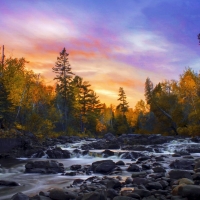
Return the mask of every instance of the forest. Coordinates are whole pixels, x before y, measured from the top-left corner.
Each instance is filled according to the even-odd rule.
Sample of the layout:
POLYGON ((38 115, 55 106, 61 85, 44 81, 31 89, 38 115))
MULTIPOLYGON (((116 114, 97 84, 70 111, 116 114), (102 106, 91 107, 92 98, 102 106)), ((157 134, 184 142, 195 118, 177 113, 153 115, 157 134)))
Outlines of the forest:
POLYGON ((20 133, 30 133, 41 139, 63 135, 75 135, 82 136, 99 137, 108 132, 118 135, 129 133, 151 134, 195 136, 200 135, 200 75, 190 68, 186 68, 179 77, 179 80, 165 80, 159 83, 154 86, 149 76, 147 78, 144 87, 145 100, 138 101, 134 108, 130 108, 128 103, 126 94, 123 87, 119 87, 118 96, 119 105, 107 105, 100 100, 89 82, 73 73, 69 60, 69 55, 65 48, 58 54, 57 60, 52 70, 55 74, 56 86, 47 85, 44 80, 40 79, 40 75, 26 68, 27 61, 23 58, 4 58, 0 65, 0 137, 14 137, 20 133))

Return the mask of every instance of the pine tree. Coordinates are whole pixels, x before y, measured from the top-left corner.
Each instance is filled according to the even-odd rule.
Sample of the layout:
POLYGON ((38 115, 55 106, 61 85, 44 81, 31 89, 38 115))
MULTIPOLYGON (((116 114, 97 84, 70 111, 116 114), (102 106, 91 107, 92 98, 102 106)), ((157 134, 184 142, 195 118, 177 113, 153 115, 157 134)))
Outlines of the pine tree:
POLYGON ((128 103, 126 100, 126 95, 124 90, 121 86, 119 89, 119 92, 118 97, 119 95, 118 101, 120 101, 120 103, 117 107, 117 109, 118 109, 123 113, 123 117, 128 110, 128 106, 129 108, 128 103))
POLYGON ((67 129, 67 125, 69 114, 70 100, 69 96, 70 90, 70 83, 72 79, 73 75, 68 59, 69 54, 67 53, 65 48, 60 52, 60 56, 58 57, 57 58, 57 62, 55 63, 55 67, 53 67, 53 72, 57 73, 56 74, 56 77, 53 79, 57 80, 57 91, 61 97, 61 102, 63 121, 63 128, 65 132, 67 129))

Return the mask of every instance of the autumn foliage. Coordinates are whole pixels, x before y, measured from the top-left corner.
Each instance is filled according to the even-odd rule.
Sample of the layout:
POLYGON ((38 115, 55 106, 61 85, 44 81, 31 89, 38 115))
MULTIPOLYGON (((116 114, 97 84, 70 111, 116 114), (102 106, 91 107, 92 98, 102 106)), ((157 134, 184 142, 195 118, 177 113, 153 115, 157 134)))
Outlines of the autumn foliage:
POLYGON ((53 137, 60 135, 70 135, 91 136, 100 137, 103 133, 111 132, 117 135, 125 133, 142 133, 146 134, 157 133, 166 135, 173 134, 177 134, 193 136, 200 135, 200 75, 194 72, 191 68, 187 68, 180 76, 179 81, 171 80, 165 80, 159 83, 154 86, 150 78, 147 78, 145 84, 145 94, 146 102, 143 100, 138 101, 134 108, 130 108, 127 101, 125 91, 122 87, 119 87, 119 103, 117 106, 111 105, 109 106, 100 102, 99 98, 88 81, 74 74, 69 62, 67 53, 64 48, 60 53, 53 69, 55 73, 55 86, 47 85, 41 76, 26 68, 27 61, 23 58, 6 58, 3 64, 0 64, 0 130, 1 138, 4 134, 11 137, 18 131, 22 133, 31 133, 40 138, 53 137))

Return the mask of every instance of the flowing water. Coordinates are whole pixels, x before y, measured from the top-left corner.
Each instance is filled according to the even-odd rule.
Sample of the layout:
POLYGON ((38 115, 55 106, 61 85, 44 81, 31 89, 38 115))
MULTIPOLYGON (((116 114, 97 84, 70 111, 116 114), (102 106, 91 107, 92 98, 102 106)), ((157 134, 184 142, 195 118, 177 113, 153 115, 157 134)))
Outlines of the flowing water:
MULTIPOLYGON (((29 159, 25 158, 18 158, 24 162, 24 163, 18 164, 9 168, 2 168, 0 172, 0 179, 3 180, 14 181, 20 183, 20 186, 10 187, 0 187, 0 199, 5 200, 9 199, 14 194, 18 192, 22 192, 30 196, 33 196, 37 194, 41 191, 47 191, 52 188, 58 187, 62 188, 68 186, 77 178, 86 179, 92 176, 104 176, 100 174, 94 174, 88 175, 82 174, 78 174, 75 176, 64 176, 60 174, 52 174, 48 175, 44 174, 28 174, 24 173, 25 167, 25 163, 33 159, 33 161, 40 160, 47 160, 46 155, 42 158, 33 158, 29 159)), ((131 161, 131 159, 122 159, 123 152, 130 152, 132 151, 119 149, 117 150, 112 150, 115 155, 104 159, 100 153, 104 150, 90 150, 88 154, 84 156, 77 154, 69 159, 55 159, 59 162, 63 163, 66 171, 70 171, 69 167, 72 165, 79 164, 83 166, 86 165, 90 165, 94 162, 100 160, 111 159, 115 162, 122 160, 127 165, 119 167, 122 169, 122 174, 120 174, 124 179, 128 176, 130 176, 130 173, 126 171, 129 163, 133 163, 136 161, 131 161)), ((176 151, 184 151, 189 146, 199 146, 199 144, 191 142, 190 139, 185 139, 183 140, 174 140, 169 143, 157 146, 158 151, 154 151, 150 152, 146 151, 141 152, 145 155, 165 156, 167 161, 163 166, 169 169, 169 163, 174 159, 178 159, 170 156, 176 151)), ((83 140, 82 142, 72 144, 60 145, 62 149, 68 150, 71 152, 75 149, 80 149, 81 145, 86 144, 92 142, 83 140)), ((200 156, 197 152, 193 154, 190 154, 196 158, 200 156)), ((153 147, 152 145, 148 147, 153 147)))

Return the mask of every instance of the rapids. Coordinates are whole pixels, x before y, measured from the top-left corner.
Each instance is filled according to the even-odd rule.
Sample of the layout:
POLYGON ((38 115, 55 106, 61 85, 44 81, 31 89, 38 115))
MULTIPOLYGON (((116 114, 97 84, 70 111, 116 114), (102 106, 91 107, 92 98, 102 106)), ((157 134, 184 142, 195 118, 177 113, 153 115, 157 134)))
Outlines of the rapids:
MULTIPOLYGON (((32 158, 18 158, 22 163, 14 165, 10 167, 4 167, 0 168, 0 179, 3 180, 14 181, 20 183, 20 186, 10 187, 0 186, 0 199, 5 200, 9 199, 18 192, 22 192, 29 196, 33 196, 37 194, 41 191, 47 191, 52 188, 57 187, 63 187, 70 186, 74 180, 79 178, 86 179, 92 176, 104 176, 101 174, 94 174, 88 175, 79 173, 75 176, 64 176, 60 174, 49 174, 51 175, 43 174, 25 174, 24 172, 26 163, 31 160, 35 161, 38 160, 44 160, 48 159, 46 155, 41 158, 34 158, 34 154, 32 158)), ((101 160, 112 160, 115 162, 122 160, 125 164, 137 162, 130 159, 122 159, 123 153, 128 151, 130 152, 133 150, 124 150, 120 149, 116 150, 109 149, 114 152, 114 155, 103 159, 101 152, 105 150, 89 150, 88 154, 84 156, 77 154, 68 159, 55 159, 59 162, 64 163, 65 170, 70 171, 70 166, 77 164, 84 166, 85 165, 91 165, 93 162, 101 160)), ((153 156, 151 155, 161 156, 165 157, 166 161, 164 165, 168 170, 170 161, 177 159, 171 156, 169 156, 177 152, 184 152, 187 147, 199 146, 199 144, 193 142, 189 139, 184 139, 174 140, 168 143, 156 146, 157 151, 147 152, 149 151, 142 151, 143 155, 153 156)), ((76 149, 80 149, 81 145, 90 143, 92 141, 81 140, 83 141, 75 143, 60 145, 56 145, 64 150, 67 150, 71 152, 76 149)), ((122 172, 120 175, 124 181, 127 176, 130 176, 131 173, 125 170, 129 166, 125 165, 121 166, 122 172)), ((198 158, 200 155, 199 153, 190 153, 194 158, 198 158)), ((153 150, 155 145, 144 146, 147 147, 151 147, 153 150)), ((112 176, 116 176, 116 174, 112 176)))

